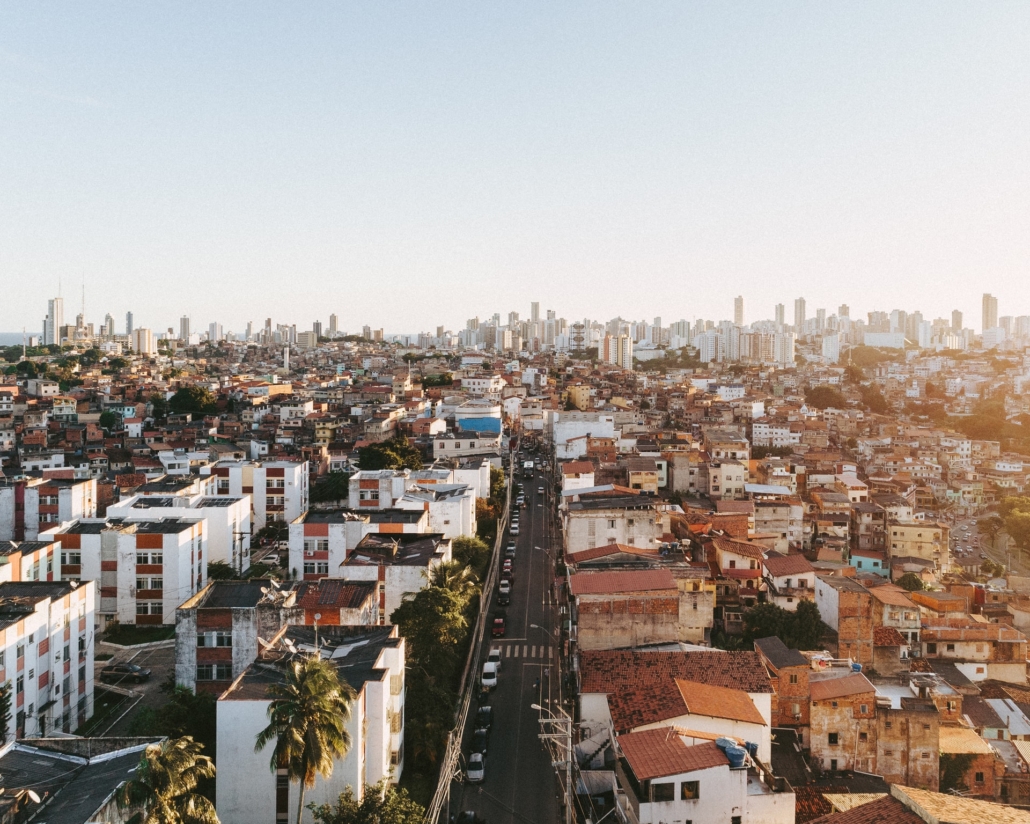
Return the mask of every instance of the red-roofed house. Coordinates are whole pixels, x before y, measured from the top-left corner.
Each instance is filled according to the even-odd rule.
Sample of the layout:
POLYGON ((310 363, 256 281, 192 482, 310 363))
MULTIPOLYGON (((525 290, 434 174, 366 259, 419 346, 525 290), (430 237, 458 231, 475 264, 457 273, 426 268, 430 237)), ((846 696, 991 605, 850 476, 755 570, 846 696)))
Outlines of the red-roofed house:
POLYGON ((784 555, 773 552, 768 552, 763 562, 764 575, 768 593, 768 600, 786 610, 795 611, 799 601, 815 601, 815 570, 806 557, 800 554, 784 555))
POLYGON ((670 727, 620 735, 616 743, 622 755, 617 768, 617 775, 632 809, 632 819, 642 824, 656 824, 673 821, 722 822, 746 821, 767 824, 794 824, 795 794, 786 782, 774 778, 764 767, 749 760, 742 766, 734 768, 722 749, 713 742, 688 743, 689 737, 670 727))
POLYGON ((580 572, 570 576, 570 591, 573 598, 573 619, 577 625, 577 641, 581 650, 605 650, 684 641, 695 642, 704 640, 706 630, 711 627, 711 595, 703 586, 695 586, 695 581, 684 579, 677 582, 669 568, 580 572))

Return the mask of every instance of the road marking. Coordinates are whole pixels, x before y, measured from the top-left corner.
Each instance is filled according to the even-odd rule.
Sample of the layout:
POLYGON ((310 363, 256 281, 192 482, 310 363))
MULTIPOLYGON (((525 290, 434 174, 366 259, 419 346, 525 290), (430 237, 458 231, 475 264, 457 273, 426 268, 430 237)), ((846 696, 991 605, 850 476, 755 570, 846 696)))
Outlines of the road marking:
POLYGON ((523 645, 522 650, 523 657, 529 657, 529 649, 528 645, 523 645))
POLYGON ((508 645, 506 647, 506 653, 505 657, 511 657, 512 646, 508 645))
POLYGON ((536 658, 537 656, 537 646, 533 644, 532 651, 532 657, 536 658))
POLYGON ((519 645, 515 645, 514 648, 514 657, 516 658, 520 657, 519 655, 520 649, 519 645))

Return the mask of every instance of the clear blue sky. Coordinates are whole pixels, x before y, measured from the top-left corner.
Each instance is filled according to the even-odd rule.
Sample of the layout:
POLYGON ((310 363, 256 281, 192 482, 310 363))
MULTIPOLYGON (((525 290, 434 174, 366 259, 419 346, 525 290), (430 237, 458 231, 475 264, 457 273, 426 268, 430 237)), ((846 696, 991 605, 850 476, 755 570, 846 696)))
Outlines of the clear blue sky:
POLYGON ((216 319, 234 331, 267 317, 305 327, 335 311, 348 331, 366 324, 397 332, 460 327, 469 316, 528 309, 534 299, 568 317, 731 318, 733 296, 744 294, 747 320, 771 317, 774 303, 806 295, 810 309, 847 302, 855 315, 876 308, 920 309, 930 318, 960 307, 978 329, 981 292, 999 295, 999 314, 1030 314, 1030 3, 300 3, 37 3, 24 0, 0 8, 0 330, 37 329, 61 277, 70 316, 85 279, 89 320, 133 309, 139 324, 161 330, 189 312, 197 329, 216 319))

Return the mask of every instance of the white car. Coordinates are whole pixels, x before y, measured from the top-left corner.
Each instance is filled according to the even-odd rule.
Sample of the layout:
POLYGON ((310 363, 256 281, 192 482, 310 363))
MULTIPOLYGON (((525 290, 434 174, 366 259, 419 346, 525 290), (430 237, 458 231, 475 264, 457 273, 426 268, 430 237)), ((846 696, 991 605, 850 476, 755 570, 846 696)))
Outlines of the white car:
POLYGON ((511 591, 511 581, 508 579, 502 579, 499 584, 499 593, 503 595, 510 595, 511 591))
POLYGON ((486 662, 483 666, 483 670, 481 678, 481 684, 485 689, 490 690, 496 688, 498 680, 498 667, 496 663, 486 662))
POLYGON ((492 648, 489 652, 487 660, 488 663, 493 663, 496 665, 498 672, 501 667, 501 652, 500 648, 492 648))
POLYGON ((485 757, 480 753, 473 753, 469 758, 467 769, 467 778, 470 783, 478 783, 483 781, 485 774, 485 757))
POLYGON ((519 535, 519 527, 518 523, 512 523, 509 527, 509 533, 512 535, 519 535))

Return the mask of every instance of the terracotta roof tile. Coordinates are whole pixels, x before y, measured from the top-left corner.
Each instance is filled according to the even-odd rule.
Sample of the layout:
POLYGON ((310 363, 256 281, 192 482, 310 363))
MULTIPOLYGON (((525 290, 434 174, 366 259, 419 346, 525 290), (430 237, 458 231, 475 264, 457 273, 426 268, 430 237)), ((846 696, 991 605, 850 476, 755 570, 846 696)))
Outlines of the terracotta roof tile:
POLYGON ((763 562, 767 571, 771 576, 776 577, 814 572, 814 568, 807 558, 801 554, 785 555, 770 552, 763 562))
POLYGON ((712 540, 716 547, 720 550, 737 554, 746 557, 752 558, 760 561, 764 560, 764 553, 769 549, 765 546, 731 539, 718 537, 712 540))
POLYGON ((713 741, 688 747, 672 727, 655 729, 619 735, 618 742, 636 778, 640 781, 721 766, 729 766, 729 760, 713 741))
POLYGON ((676 683, 688 711, 692 715, 730 719, 765 726, 765 720, 748 694, 739 690, 705 684, 677 678, 676 683))
POLYGON ((875 688, 869 680, 861 673, 854 673, 849 675, 810 681, 810 693, 812 701, 817 701, 874 692, 875 688))
POLYGON ((676 592, 677 588, 675 580, 670 570, 666 569, 650 570, 611 571, 599 572, 584 572, 573 574, 570 578, 570 590, 573 596, 595 594, 609 594, 652 591, 669 591, 676 592))
POLYGON ((858 806, 843 812, 833 812, 815 819, 810 819, 811 824, 924 824, 924 820, 897 800, 889 796, 885 796, 877 800, 858 806))
POLYGON ((881 627, 873 628, 873 640, 874 646, 884 647, 891 646, 903 646, 907 645, 907 641, 897 629, 890 627, 881 627))
POLYGON ((681 716, 685 713, 684 702, 675 683, 676 678, 755 693, 773 693, 768 674, 758 654, 752 651, 725 652, 712 650, 679 652, 664 652, 629 650, 609 650, 605 651, 581 651, 580 658, 582 693, 605 693, 616 731, 628 731, 640 726, 681 716))

